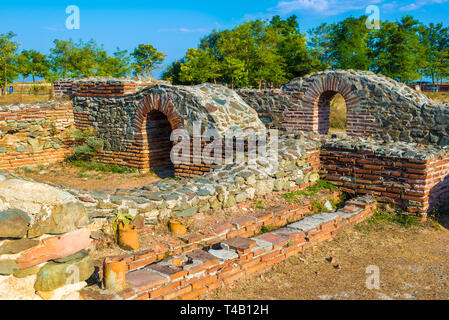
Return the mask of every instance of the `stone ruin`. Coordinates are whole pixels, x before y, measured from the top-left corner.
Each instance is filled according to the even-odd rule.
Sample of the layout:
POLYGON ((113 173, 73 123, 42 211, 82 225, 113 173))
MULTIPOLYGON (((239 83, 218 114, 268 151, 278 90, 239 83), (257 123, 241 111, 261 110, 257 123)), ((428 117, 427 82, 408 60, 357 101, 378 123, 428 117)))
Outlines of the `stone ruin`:
MULTIPOLYGON (((245 89, 234 91, 220 85, 176 86, 145 80, 92 78, 77 80, 64 79, 55 83, 55 92, 72 97, 72 103, 5 106, 0 108, 0 168, 9 168, 63 161, 76 143, 64 134, 72 125, 80 129, 93 128, 97 137, 105 140, 104 149, 95 156, 98 161, 133 167, 143 171, 169 169, 179 180, 171 179, 140 188, 110 192, 89 192, 59 185, 46 184, 5 172, 0 174, 0 286, 21 287, 23 283, 16 279, 27 278, 34 290, 18 294, 44 297, 61 297, 80 289, 81 283, 92 274, 93 264, 81 250, 91 246, 91 232, 109 220, 119 210, 125 210, 132 215, 143 214, 147 223, 168 217, 185 218, 198 213, 232 207, 245 201, 257 199, 273 192, 309 186, 322 177, 338 186, 341 190, 361 197, 355 204, 357 220, 372 214, 374 201, 393 204, 412 214, 425 217, 449 198, 449 105, 435 102, 394 80, 368 72, 338 70, 321 72, 295 79, 278 90, 261 91, 245 89), (346 137, 327 136, 329 128, 330 101, 338 93, 345 99, 347 110, 346 137), (49 270, 39 271, 42 266, 58 274, 62 265, 72 258, 83 272, 81 282, 63 290, 59 282, 45 277, 49 270), (264 160, 226 163, 226 156, 222 151, 229 135, 232 141, 232 151, 237 152, 237 140, 242 140, 245 161, 251 151, 259 154, 272 150, 264 160), (210 130, 218 133, 220 163, 211 162, 217 155, 206 141, 194 139, 210 130), (279 130, 279 139, 248 139, 251 133, 267 134, 271 128, 279 130), (188 154, 173 162, 169 152, 174 148, 189 150, 188 154), (182 130, 187 139, 172 140, 173 133, 182 130), (34 194, 30 199, 21 198, 21 193, 34 194), (21 243, 1 239, 12 236, 21 243)), ((352 214, 346 212, 309 223, 315 226, 332 222, 335 228, 343 219, 352 224, 352 214)), ((135 255, 128 263, 128 270, 135 270, 149 263, 147 257, 135 255)))

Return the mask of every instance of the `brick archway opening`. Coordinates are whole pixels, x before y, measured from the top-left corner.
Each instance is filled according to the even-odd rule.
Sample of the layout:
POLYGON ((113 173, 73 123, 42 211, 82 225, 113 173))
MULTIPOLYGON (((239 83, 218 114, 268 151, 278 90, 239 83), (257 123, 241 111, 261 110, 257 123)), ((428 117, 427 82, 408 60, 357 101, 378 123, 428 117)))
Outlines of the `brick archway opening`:
POLYGON ((162 177, 174 176, 174 167, 171 161, 170 154, 173 146, 173 142, 170 139, 172 128, 168 118, 165 114, 156 110, 154 110, 147 113, 145 129, 147 137, 149 153, 149 161, 150 169, 162 177))
POLYGON ((347 108, 346 101, 340 93, 336 93, 330 102, 329 128, 328 134, 339 133, 346 133, 347 123, 347 108))
MULTIPOLYGON (((331 123, 331 119, 333 120, 339 115, 335 114, 336 110, 332 110, 331 106, 335 98, 340 97, 344 99, 337 91, 327 90, 329 91, 325 91, 319 95, 316 105, 317 105, 318 121, 318 133, 323 134, 328 134, 330 129, 333 129, 334 123, 331 123), (332 117, 330 116, 332 112, 332 117)), ((346 103, 344 110, 346 113, 346 103)), ((344 126, 346 128, 346 122, 344 126)))

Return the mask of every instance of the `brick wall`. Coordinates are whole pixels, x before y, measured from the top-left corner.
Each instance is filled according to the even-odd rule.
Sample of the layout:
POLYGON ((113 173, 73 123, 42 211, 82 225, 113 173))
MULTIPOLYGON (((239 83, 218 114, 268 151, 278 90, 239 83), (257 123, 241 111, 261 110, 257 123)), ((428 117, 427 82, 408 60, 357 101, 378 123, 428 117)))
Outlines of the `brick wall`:
POLYGON ((0 137, 0 168, 9 168, 50 163, 63 161, 67 155, 71 153, 71 146, 72 142, 64 136, 64 131, 74 123, 74 119, 71 102, 66 104, 50 105, 32 105, 24 107, 5 107, 0 110, 0 129, 2 133, 0 137))
POLYGON ((376 126, 375 119, 368 110, 362 110, 359 101, 351 90, 347 86, 341 87, 337 86, 330 78, 319 88, 311 88, 308 92, 280 91, 266 91, 250 90, 238 91, 239 95, 253 108, 257 111, 260 118, 265 120, 264 122, 268 128, 272 128, 289 131, 310 131, 322 134, 327 134, 329 130, 330 107, 330 103, 337 93, 341 94, 345 100, 347 111, 347 127, 346 131, 349 136, 369 136, 374 135, 376 126))
POLYGON ((373 194, 379 202, 394 204, 409 212, 425 216, 442 202, 449 199, 449 156, 427 160, 421 160, 380 155, 368 150, 334 148, 324 146, 321 151, 321 165, 327 180, 341 187, 343 191, 359 194, 373 194))
MULTIPOLYGON (((169 253, 177 256, 158 262, 167 254, 163 252, 155 253, 150 250, 125 257, 115 257, 113 261, 125 261, 130 271, 126 274, 127 288, 115 294, 103 291, 94 287, 83 289, 80 296, 87 300, 103 299, 150 300, 194 299, 204 294, 241 278, 259 274, 269 269, 275 264, 319 243, 333 238, 347 226, 355 225, 372 216, 376 207, 376 202, 368 198, 359 198, 348 202, 346 207, 334 213, 324 213, 303 218, 307 210, 268 210, 257 217, 241 217, 233 224, 227 229, 217 228, 218 235, 207 239, 200 237, 179 250, 169 253), (253 237, 262 226, 274 226, 285 227, 253 237)), ((98 264, 98 271, 102 270, 102 265, 98 264)))

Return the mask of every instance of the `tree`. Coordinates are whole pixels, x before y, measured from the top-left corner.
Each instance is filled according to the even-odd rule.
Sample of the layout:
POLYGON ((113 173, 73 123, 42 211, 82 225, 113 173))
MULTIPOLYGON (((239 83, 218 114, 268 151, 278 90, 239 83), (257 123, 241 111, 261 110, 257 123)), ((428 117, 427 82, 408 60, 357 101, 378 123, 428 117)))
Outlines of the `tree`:
POLYGON ((372 68, 375 72, 380 73, 402 82, 409 82, 420 78, 419 70, 420 68, 420 58, 422 55, 423 49, 419 34, 420 26, 418 21, 408 15, 402 18, 400 22, 385 22, 381 24, 381 28, 376 33, 376 40, 373 45, 373 55, 374 59, 372 64, 372 68))
POLYGON ((42 78, 47 79, 49 75, 50 63, 48 60, 46 55, 38 52, 34 50, 23 50, 21 54, 18 59, 19 63, 19 70, 21 74, 25 77, 32 76, 33 82, 35 82, 35 77, 39 77, 42 78))
POLYGON ((0 34, 0 81, 5 93, 6 93, 7 84, 17 78, 18 74, 18 68, 17 63, 18 59, 17 54, 17 49, 20 44, 11 40, 18 35, 11 32, 4 34, 0 34))
POLYGON ((151 45, 147 44, 140 44, 134 51, 131 55, 134 59, 133 68, 136 75, 150 76, 152 71, 160 67, 166 56, 166 54, 162 52, 156 51, 158 50, 151 45))
POLYGON ((59 40, 55 39, 54 42, 55 47, 50 50, 51 69, 58 77, 63 78, 67 78, 74 70, 73 66, 72 61, 74 61, 75 48, 75 44, 73 43, 72 39, 68 40, 59 40))
POLYGON ((230 57, 225 57, 222 64, 222 69, 224 73, 228 77, 230 78, 231 86, 233 90, 236 84, 240 84, 240 81, 244 78, 245 74, 245 72, 244 63, 240 60, 236 58, 230 57))
POLYGON ((278 54, 277 47, 280 41, 281 36, 277 33, 273 27, 268 26, 257 35, 257 45, 255 48, 255 56, 252 65, 253 72, 252 73, 252 77, 254 77, 253 83, 256 82, 260 90, 264 81, 270 82, 276 85, 284 83, 288 81, 286 77, 286 65, 285 60, 282 56, 278 54))
POLYGON ((307 47, 305 35, 300 33, 299 26, 296 15, 293 15, 283 21, 279 16, 274 16, 271 21, 270 24, 280 36, 277 46, 277 51, 279 55, 283 57, 286 65, 286 77, 290 79, 293 78, 303 76, 311 72, 320 70, 321 68, 320 62, 317 58, 312 56, 308 47, 307 47))
POLYGON ((441 23, 435 25, 432 22, 428 27, 424 26, 420 29, 422 48, 420 60, 421 72, 423 75, 431 77, 433 84, 443 78, 449 76, 449 29, 444 27, 441 23))
POLYGON ((215 57, 202 49, 198 49, 190 48, 187 52, 184 63, 182 63, 180 67, 181 69, 179 76, 181 81, 193 84, 196 83, 203 83, 212 80, 216 83, 216 79, 220 76, 220 67, 215 57))
POLYGON ((186 62, 184 58, 183 59, 177 60, 170 64, 163 73, 162 75, 162 79, 168 81, 172 84, 176 85, 183 84, 187 84, 183 82, 182 82, 180 78, 181 69, 181 65, 186 62))
POLYGON ((330 47, 331 37, 330 33, 332 27, 324 23, 319 26, 308 31, 309 36, 308 47, 309 47, 311 56, 318 61, 316 69, 320 70, 324 70, 328 68, 332 65, 331 51, 330 47))
POLYGON ((371 64, 370 55, 371 57, 370 49, 368 46, 369 30, 366 26, 366 17, 364 16, 358 18, 350 17, 336 24, 331 25, 329 31, 329 55, 332 68, 345 69, 368 70, 371 64))
POLYGON ((118 47, 112 56, 107 56, 106 51, 99 52, 97 55, 97 60, 98 66, 97 75, 101 76, 124 77, 128 75, 131 71, 131 64, 129 55, 127 50, 121 50, 118 47))

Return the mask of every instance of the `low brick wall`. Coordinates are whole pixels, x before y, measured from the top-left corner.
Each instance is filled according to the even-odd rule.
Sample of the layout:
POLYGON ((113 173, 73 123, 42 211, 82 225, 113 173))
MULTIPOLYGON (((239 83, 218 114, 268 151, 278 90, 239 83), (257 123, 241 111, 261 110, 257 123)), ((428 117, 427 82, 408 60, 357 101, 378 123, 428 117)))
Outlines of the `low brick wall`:
POLYGON ((74 124, 74 118, 72 110, 72 103, 66 103, 60 104, 54 103, 49 103, 45 104, 41 104, 21 106, 6 106, 0 108, 0 168, 8 168, 56 162, 63 161, 67 155, 71 153, 71 140, 64 136, 64 132, 67 128, 74 124))
POLYGON ((436 150, 420 151, 414 150, 413 145, 408 146, 409 151, 395 156, 394 146, 379 147, 378 149, 357 147, 349 148, 342 145, 335 145, 324 143, 320 154, 321 164, 327 180, 339 186, 344 191, 359 194, 373 194, 381 202, 394 204, 409 212, 425 216, 449 198, 449 155, 439 155, 436 150), (418 152, 413 155, 413 151, 418 152))
POLYGON ((156 84, 152 81, 147 80, 141 81, 137 81, 129 79, 125 80, 114 79, 106 79, 101 77, 99 78, 75 79, 56 79, 53 85, 56 96, 67 96, 71 97, 75 96, 84 97, 88 96, 93 97, 108 97, 112 98, 117 97, 122 97, 128 94, 132 94, 143 88, 154 85, 156 84))
MULTIPOLYGON (((83 289, 80 293, 83 298, 89 300, 101 299, 152 300, 168 300, 177 299, 190 300, 241 278, 262 273, 275 264, 323 241, 333 238, 345 227, 359 223, 373 215, 376 204, 374 200, 366 197, 362 197, 348 202, 346 207, 334 213, 323 213, 305 218, 295 223, 291 223, 275 231, 262 234, 252 238, 245 238, 244 232, 240 236, 225 229, 223 239, 209 244, 207 249, 197 249, 160 262, 147 265, 140 269, 130 272, 126 276, 128 285, 126 289, 117 293, 111 293, 92 288, 83 289)), ((252 229, 249 234, 254 234, 252 229)))

